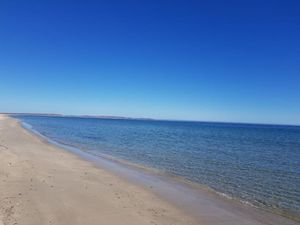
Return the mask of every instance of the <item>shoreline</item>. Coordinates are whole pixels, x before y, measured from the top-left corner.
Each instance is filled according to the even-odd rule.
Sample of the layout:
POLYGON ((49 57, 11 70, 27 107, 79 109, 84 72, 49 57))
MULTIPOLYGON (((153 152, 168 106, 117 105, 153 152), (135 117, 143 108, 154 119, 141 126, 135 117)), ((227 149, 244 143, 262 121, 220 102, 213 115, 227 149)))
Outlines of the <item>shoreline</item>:
MULTIPOLYGON (((262 221, 262 224, 269 224, 270 220, 272 224, 276 224, 278 221, 285 224, 297 224, 297 219, 269 210, 266 208, 262 208, 237 198, 232 197, 217 191, 205 185, 191 181, 182 177, 167 173, 154 168, 148 167, 106 154, 102 153, 95 153, 83 150, 75 146, 70 146, 66 144, 55 141, 40 133, 30 125, 20 120, 21 124, 27 129, 37 135, 48 143, 78 155, 84 159, 93 162, 97 165, 111 172, 128 181, 149 189, 163 199, 171 203, 187 213, 191 215, 199 221, 203 220, 207 216, 199 216, 198 209, 203 210, 201 206, 201 201, 195 203, 195 201, 190 199, 200 199, 213 204, 213 210, 225 207, 229 212, 229 214, 241 214, 247 219, 252 219, 262 221), (181 198, 186 198, 185 193, 190 193, 190 196, 186 199, 181 198), (182 196, 179 201, 178 196, 182 196), (169 186, 167 189, 165 185, 169 186)), ((233 225, 233 222, 228 223, 233 225)), ((210 220, 211 218, 206 219, 210 220)))
MULTIPOLYGON (((114 173, 122 178, 128 180, 144 187, 149 188, 162 198, 165 199, 182 208, 176 199, 171 196, 165 197, 169 194, 160 190, 165 187, 160 186, 169 185, 178 186, 184 189, 188 192, 194 193, 194 198, 200 198, 196 195, 200 194, 209 195, 212 201, 220 201, 222 202, 217 204, 228 203, 227 207, 231 207, 235 210, 242 210, 238 207, 247 208, 255 216, 264 216, 264 213, 282 217, 293 221, 297 221, 298 217, 293 217, 288 214, 282 214, 281 211, 271 211, 270 209, 257 206, 251 203, 217 191, 210 187, 202 184, 194 182, 185 178, 159 170, 154 168, 131 162, 125 159, 118 158, 114 156, 105 154, 103 153, 86 151, 77 147, 58 142, 40 133, 29 124, 20 120, 21 126, 33 133, 48 143, 77 155, 96 164, 96 166, 104 167, 109 171, 114 173), (154 182, 163 183, 162 185, 157 185, 154 182), (149 182, 149 178, 151 180, 155 178, 153 182, 149 182), (153 189, 155 185, 157 190, 153 189), (145 177, 148 178, 146 181, 145 177)), ((190 202, 186 202, 186 206, 183 208, 193 208, 190 202)), ((193 216, 197 218, 197 212, 192 212, 193 216)), ((189 209, 186 213, 190 213, 194 210, 189 209)))
POLYGON ((49 144, 35 135, 22 128, 16 120, 11 118, 0 116, 0 225, 6 225, 21 224, 28 225, 57 224, 61 225, 92 224, 117 225, 122 224, 127 225, 172 224, 176 225, 185 224, 193 225, 198 224, 195 220, 167 202, 162 200, 149 191, 139 186, 125 181, 113 174, 76 155, 49 144))
MULTIPOLYGON (((70 146, 70 145, 55 141, 36 130, 29 124, 17 118, 24 128, 37 135, 44 140, 53 145, 76 154, 85 159, 92 161, 101 167, 108 163, 112 163, 106 169, 115 173, 121 177, 126 179, 139 185, 153 189, 156 183, 150 182, 145 182, 145 179, 140 177, 148 177, 155 178, 167 185, 180 186, 188 192, 196 192, 195 198, 199 197, 197 191, 205 195, 210 195, 211 201, 221 201, 221 204, 227 201, 229 207, 231 207, 238 211, 242 209, 238 207, 249 208, 250 212, 254 214, 254 216, 263 216, 263 214, 269 214, 285 218, 289 220, 300 222, 300 218, 296 215, 277 210, 255 205, 251 203, 233 196, 220 192, 206 185, 192 181, 183 177, 154 168, 136 163, 114 156, 103 153, 88 151, 75 146, 70 146), (139 174, 137 178, 129 174, 133 172, 139 174), (123 172, 124 168, 127 172, 123 172)), ((158 185, 156 194, 165 199, 180 207, 176 199, 174 200, 172 196, 164 197, 169 194, 158 191, 163 188, 158 185)), ((190 202, 187 202, 185 208, 191 208, 190 202)), ((193 212, 192 214, 197 217, 197 212, 193 212)), ((188 210, 189 213, 194 210, 188 210)))
MULTIPOLYGON (((75 158, 76 163, 80 163, 87 164, 90 170, 101 170, 102 174, 105 173, 105 176, 110 176, 122 183, 125 190, 135 188, 147 195, 151 195, 150 199, 142 198, 138 200, 144 200, 144 207, 147 208, 148 204, 155 204, 164 205, 166 209, 162 210, 163 212, 168 211, 173 211, 172 215, 167 218, 156 218, 157 212, 152 215, 147 215, 148 223, 152 221, 152 224, 200 224, 207 225, 218 224, 227 225, 256 224, 260 225, 267 224, 297 224, 297 222, 291 221, 283 217, 258 210, 253 207, 241 206, 237 204, 233 204, 229 199, 227 202, 222 199, 205 192, 182 184, 174 179, 170 179, 158 174, 156 175, 146 171, 140 171, 128 165, 127 166, 106 158, 99 159, 101 156, 93 156, 89 153, 71 147, 67 150, 64 145, 59 146, 52 140, 29 131, 21 126, 21 125, 16 119, 5 117, 5 120, 15 125, 15 130, 31 136, 30 141, 35 143, 40 141, 44 148, 50 148, 58 155, 62 154, 65 155, 64 163, 70 163, 71 159, 75 158), (187 190, 189 194, 186 196, 187 190)), ((104 221, 108 224, 119 224, 112 221, 104 221)), ((77 180, 78 184, 81 184, 82 180, 77 180)), ((117 213, 126 210, 119 209, 117 213)), ((107 199, 108 203, 114 199, 107 199)), ((128 204, 133 202, 132 198, 128 203, 128 204)), ((56 224, 67 224, 57 222, 56 224)), ((76 174, 82 171, 75 171, 76 174)), ((100 177, 93 177, 101 180, 100 177)), ((134 224, 131 220, 129 224, 134 224)), ((49 166, 53 166, 50 162, 49 166)), ((142 222, 138 224, 145 224, 142 222)), ((39 150, 35 149, 35 152, 39 150)))

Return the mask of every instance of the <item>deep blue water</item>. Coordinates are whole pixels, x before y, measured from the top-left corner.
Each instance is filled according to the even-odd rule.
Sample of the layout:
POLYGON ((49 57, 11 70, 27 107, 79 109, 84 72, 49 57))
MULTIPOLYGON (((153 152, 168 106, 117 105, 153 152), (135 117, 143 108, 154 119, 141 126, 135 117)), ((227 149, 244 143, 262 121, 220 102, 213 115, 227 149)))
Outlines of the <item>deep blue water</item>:
POLYGON ((300 215, 300 127, 293 126, 258 125, 219 123, 162 121, 123 120, 84 118, 33 116, 18 116, 25 122, 44 135, 58 142, 76 147, 89 152, 106 154, 146 166, 158 169, 165 172, 182 177, 188 180, 208 186, 216 191, 266 209, 290 216, 300 215))

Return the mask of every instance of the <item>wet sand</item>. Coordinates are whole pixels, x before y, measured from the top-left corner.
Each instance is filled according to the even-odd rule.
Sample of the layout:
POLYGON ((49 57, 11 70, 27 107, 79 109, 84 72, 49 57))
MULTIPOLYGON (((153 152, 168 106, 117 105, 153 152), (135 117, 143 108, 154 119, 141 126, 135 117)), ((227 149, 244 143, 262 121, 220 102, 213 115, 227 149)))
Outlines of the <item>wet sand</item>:
POLYGON ((90 225, 94 224, 113 225, 129 225, 158 224, 174 225, 178 224, 229 225, 297 224, 297 223, 278 216, 262 213, 252 208, 235 205, 217 198, 212 194, 185 186, 174 181, 165 181, 161 176, 153 176, 145 172, 139 172, 127 166, 116 166, 116 163, 103 160, 97 161, 87 154, 83 153, 79 155, 70 152, 51 144, 23 128, 16 119, 0 115, 0 225, 13 224, 35 225, 48 224, 79 224, 90 225))

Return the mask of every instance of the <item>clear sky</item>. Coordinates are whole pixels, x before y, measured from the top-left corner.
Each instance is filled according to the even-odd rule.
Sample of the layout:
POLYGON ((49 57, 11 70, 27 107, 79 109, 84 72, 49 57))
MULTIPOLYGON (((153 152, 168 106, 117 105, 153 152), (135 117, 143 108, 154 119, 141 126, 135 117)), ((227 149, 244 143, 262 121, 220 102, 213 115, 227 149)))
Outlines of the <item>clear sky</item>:
POLYGON ((0 2, 0 112, 38 112, 74 114, 107 115, 172 119, 295 124, 300 124, 300 1, 256 1, 216 1, 212 0, 202 1, 165 1, 161 0, 141 1, 89 1, 5 0, 0 2))

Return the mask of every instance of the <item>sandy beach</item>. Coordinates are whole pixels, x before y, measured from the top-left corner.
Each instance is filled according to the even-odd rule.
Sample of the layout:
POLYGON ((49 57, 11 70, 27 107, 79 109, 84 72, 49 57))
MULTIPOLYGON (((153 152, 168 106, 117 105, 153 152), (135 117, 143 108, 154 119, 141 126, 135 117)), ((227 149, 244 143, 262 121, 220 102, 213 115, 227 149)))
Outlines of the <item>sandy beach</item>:
POLYGON ((91 163, 81 159, 77 156, 50 145, 46 143, 20 126, 16 120, 5 116, 0 116, 0 225, 14 225, 18 224, 31 225, 54 224, 69 225, 79 224, 90 225, 95 224, 116 225, 171 224, 197 224, 193 219, 168 203, 162 200, 150 192, 137 185, 132 184, 123 180, 109 172, 95 166, 91 163))

